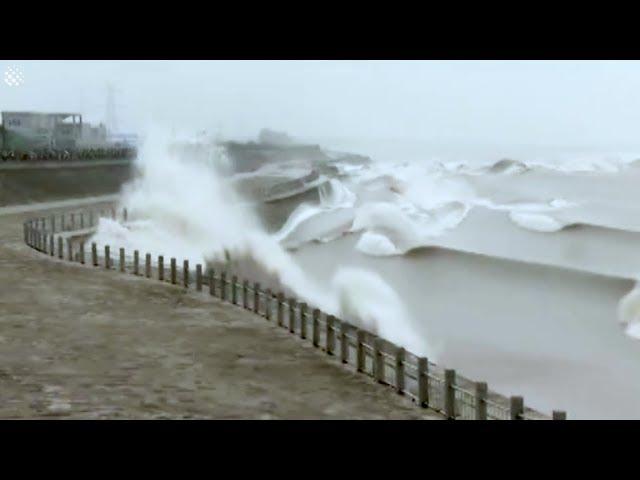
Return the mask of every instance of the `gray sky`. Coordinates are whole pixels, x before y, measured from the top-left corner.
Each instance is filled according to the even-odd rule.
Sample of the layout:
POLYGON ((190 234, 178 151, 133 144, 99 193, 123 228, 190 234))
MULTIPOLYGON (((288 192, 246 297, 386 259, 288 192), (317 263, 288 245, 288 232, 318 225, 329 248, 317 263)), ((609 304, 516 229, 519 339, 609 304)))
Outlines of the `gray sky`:
POLYGON ((214 129, 220 125, 225 136, 255 136, 263 126, 284 130, 295 136, 310 138, 377 138, 515 145, 640 146, 637 132, 640 125, 640 61, 230 61, 0 61, 0 75, 9 66, 18 66, 24 72, 24 84, 15 88, 0 82, 0 110, 81 111, 89 121, 104 121, 107 81, 117 85, 117 113, 121 130, 142 130, 149 120, 182 129, 214 129))

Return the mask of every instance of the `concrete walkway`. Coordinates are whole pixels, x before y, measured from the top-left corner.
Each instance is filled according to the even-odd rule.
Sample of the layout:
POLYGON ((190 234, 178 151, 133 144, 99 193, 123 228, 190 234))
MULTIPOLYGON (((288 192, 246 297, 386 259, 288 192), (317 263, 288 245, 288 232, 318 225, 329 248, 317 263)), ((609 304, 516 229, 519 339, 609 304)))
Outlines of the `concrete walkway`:
POLYGON ((27 248, 22 242, 22 221, 36 213, 6 213, 0 220, 0 418, 207 418, 230 419, 440 419, 435 412, 418 408, 409 400, 359 374, 261 318, 207 296, 150 280, 57 261, 27 248))

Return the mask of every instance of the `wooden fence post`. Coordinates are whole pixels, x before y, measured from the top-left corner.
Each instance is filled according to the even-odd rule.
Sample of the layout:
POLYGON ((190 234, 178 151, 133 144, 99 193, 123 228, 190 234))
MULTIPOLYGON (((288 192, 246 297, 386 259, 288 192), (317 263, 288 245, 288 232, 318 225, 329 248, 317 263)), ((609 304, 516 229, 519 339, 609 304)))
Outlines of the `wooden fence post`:
POLYGON ((93 227, 94 223, 94 214, 93 210, 90 210, 89 213, 89 227, 93 227))
POLYGON ((92 242, 92 262, 94 267, 96 267, 98 266, 98 262, 97 245, 95 242, 92 242))
POLYGON ((151 254, 146 252, 145 257, 145 274, 146 278, 151 278, 151 254))
POLYGON ((81 241, 79 249, 80 248, 79 252, 80 256, 80 263, 84 265, 85 263, 85 243, 81 241))
POLYGON ((347 331, 349 324, 343 320, 341 320, 340 327, 340 357, 342 363, 348 364, 349 358, 349 342, 347 334, 347 331))
POLYGON ((295 333, 295 324, 296 310, 295 312, 296 306, 296 299, 292 297, 291 296, 288 300, 289 304, 289 313, 288 317, 289 331, 291 333, 295 333))
POLYGON ((107 245, 104 247, 105 253, 105 267, 106 269, 110 269, 110 263, 111 265, 110 258, 110 247, 111 246, 107 245))
POLYGON ((487 403, 486 403, 488 392, 488 387, 486 382, 475 382, 475 420, 487 420, 487 403))
POLYGON ((70 215, 70 230, 74 230, 75 228, 75 214, 72 212, 70 215))
POLYGON ((202 290, 202 265, 197 263, 196 268, 196 291, 201 292, 202 290))
POLYGON ((299 307, 300 309, 300 336, 303 340, 307 338, 307 304, 305 303, 301 303, 299 307))
POLYGON ((454 369, 446 369, 443 387, 444 408, 445 416, 449 419, 455 419, 455 391, 454 389, 456 373, 454 369))
POLYGON ((67 240, 67 257, 68 261, 72 262, 73 260, 73 245, 70 237, 67 240))
POLYGON ((365 349, 364 345, 365 339, 365 331, 358 329, 356 332, 356 368, 358 372, 364 372, 366 367, 365 358, 365 349))
POLYGON ((58 239, 58 258, 62 260, 63 258, 63 240, 62 236, 59 236, 58 239))
POLYGON ((164 258, 161 254, 158 257, 158 280, 160 281, 164 281, 164 258))
POLYGON ((226 295, 227 291, 226 284, 226 272, 222 271, 220 275, 220 297, 224 302, 226 299, 226 295))
POLYGON ((271 289, 267 289, 265 295, 265 317, 268 321, 269 320, 271 319, 272 307, 272 297, 273 297, 271 289))
POLYGON ((80 215, 80 229, 84 229, 84 213, 81 212, 79 215, 80 215))
POLYGON ((185 259, 183 262, 183 285, 185 289, 189 289, 189 261, 185 259))
POLYGON ((133 274, 136 276, 140 275, 139 274, 139 252, 138 250, 134 250, 134 257, 133 274))
POLYGON ((254 290, 254 300, 253 311, 257 314, 259 313, 260 301, 260 283, 256 282, 253 286, 254 290))
POLYGON ((319 322, 320 310, 316 308, 313 310, 312 317, 312 343, 314 347, 318 347, 320 342, 320 326, 319 322))
POLYGON ((52 233, 55 233, 55 215, 52 215, 51 218, 51 229, 52 233))
POLYGON ((383 349, 383 342, 381 338, 375 337, 373 343, 373 363, 374 379, 379 383, 385 383, 385 361, 382 353, 383 349))
POLYGON ((421 407, 429 407, 429 372, 428 359, 425 357, 419 357, 417 366, 418 400, 418 405, 421 407))
POLYGON ((119 262, 120 272, 123 273, 125 272, 125 249, 122 247, 120 247, 119 252, 119 262))
POLYGON ((334 321, 335 317, 332 315, 327 315, 326 320, 326 353, 329 355, 333 355, 335 350, 335 340, 334 321))
POLYGON ((242 305, 244 309, 248 309, 249 308, 248 303, 248 299, 249 281, 245 279, 242 284, 242 305))
POLYGON ((284 299, 284 295, 281 291, 277 297, 277 325, 281 327, 284 325, 284 304, 283 306, 284 299))
POLYGON ((170 278, 171 284, 176 285, 177 283, 177 273, 176 258, 172 257, 170 260, 170 278))
POLYGON ((55 256, 55 249, 54 238, 54 234, 50 235, 49 248, 49 252, 51 256, 55 256))
POLYGON ((522 396, 510 396, 510 420, 522 420, 524 412, 524 402, 522 396))
POLYGON ((402 346, 396 350, 395 366, 396 386, 397 393, 403 395, 405 390, 405 368, 404 364, 406 355, 406 351, 402 346))
POLYGON ((231 281, 231 295, 232 299, 231 301, 233 305, 237 305, 237 276, 233 274, 231 281))
POLYGON ((211 296, 215 296, 215 278, 214 269, 209 267, 208 272, 209 293, 211 296))

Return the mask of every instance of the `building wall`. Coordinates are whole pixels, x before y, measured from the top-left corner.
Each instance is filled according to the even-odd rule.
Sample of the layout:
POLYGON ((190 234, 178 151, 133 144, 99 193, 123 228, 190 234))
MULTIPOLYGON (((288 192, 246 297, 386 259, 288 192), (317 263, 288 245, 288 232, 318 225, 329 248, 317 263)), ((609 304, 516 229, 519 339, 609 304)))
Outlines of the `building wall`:
POLYGON ((55 119, 44 115, 36 115, 21 112, 11 113, 3 112, 2 116, 4 131, 4 148, 16 150, 34 148, 44 148, 52 145, 53 141, 53 127, 55 123, 55 119))

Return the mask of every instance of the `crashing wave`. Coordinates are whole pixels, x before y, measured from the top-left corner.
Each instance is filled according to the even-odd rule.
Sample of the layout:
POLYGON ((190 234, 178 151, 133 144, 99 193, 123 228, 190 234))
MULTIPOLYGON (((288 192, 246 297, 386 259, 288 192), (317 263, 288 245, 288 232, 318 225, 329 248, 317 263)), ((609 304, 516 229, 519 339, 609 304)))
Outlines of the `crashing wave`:
POLYGON ((401 255, 417 247, 430 245, 432 239, 457 226, 466 216, 469 210, 468 206, 460 202, 452 202, 431 210, 418 209, 412 204, 399 205, 393 203, 379 202, 364 205, 357 210, 351 232, 365 231, 358 243, 356 248, 364 253, 377 256, 388 255, 401 255))
POLYGON ((288 248, 295 248, 302 244, 315 240, 326 241, 336 238, 349 229, 354 218, 354 212, 353 207, 356 201, 356 195, 352 192, 341 182, 335 179, 331 180, 319 187, 320 205, 301 204, 290 214, 285 223, 273 237, 288 248))
MULTIPOLYGON (((317 283, 306 271, 302 270, 276 238, 263 230, 257 219, 241 206, 238 198, 220 180, 216 171, 199 162, 189 162, 175 156, 167 155, 166 145, 152 135, 145 144, 137 160, 141 176, 126 187, 122 195, 120 207, 127 207, 132 221, 125 226, 111 220, 101 220, 91 240, 101 245, 111 244, 112 248, 135 246, 141 252, 150 252, 153 258, 162 255, 188 260, 194 264, 224 266, 231 273, 260 282, 263 287, 284 292, 334 315, 346 314, 354 325, 372 325, 388 339, 418 354, 433 357, 433 352, 420 341, 411 327, 411 321, 398 296, 379 276, 362 270, 342 272, 338 271, 331 289, 317 283)), ((355 197, 344 185, 333 182, 321 196, 321 206, 328 213, 352 211, 355 197)))
POLYGON ((356 199, 356 195, 347 188, 341 181, 334 179, 330 179, 327 183, 323 184, 319 189, 320 203, 323 208, 347 208, 354 206, 356 199))

